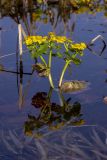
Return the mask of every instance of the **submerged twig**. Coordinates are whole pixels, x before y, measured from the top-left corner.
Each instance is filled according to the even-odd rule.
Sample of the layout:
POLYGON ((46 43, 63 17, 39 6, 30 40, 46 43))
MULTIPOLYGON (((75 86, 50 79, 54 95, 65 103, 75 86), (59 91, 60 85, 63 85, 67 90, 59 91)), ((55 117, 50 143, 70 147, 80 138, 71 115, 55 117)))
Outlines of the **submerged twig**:
POLYGON ((19 40, 19 49, 20 57, 20 61, 22 61, 22 56, 23 52, 22 47, 22 29, 21 24, 18 24, 18 28, 19 40))
MULTIPOLYGON (((0 59, 10 56, 18 54, 16 53, 11 53, 9 54, 5 54, 7 55, 0 56, 0 59)), ((29 50, 24 50, 23 53, 27 52, 29 50)))
POLYGON ((100 54, 98 55, 101 56, 105 49, 106 49, 107 45, 105 41, 103 36, 101 35, 99 35, 97 36, 91 40, 91 41, 88 45, 87 43, 87 48, 95 54, 97 54, 93 51, 94 50, 89 47, 95 44, 93 43, 99 39, 101 39, 104 45, 102 49, 100 54))
MULTIPOLYGON (((15 74, 20 74, 20 72, 16 71, 14 71, 2 69, 3 70, 0 70, 2 72, 7 72, 15 74)), ((24 72, 23 73, 23 74, 28 75, 32 75, 32 73, 24 72)))

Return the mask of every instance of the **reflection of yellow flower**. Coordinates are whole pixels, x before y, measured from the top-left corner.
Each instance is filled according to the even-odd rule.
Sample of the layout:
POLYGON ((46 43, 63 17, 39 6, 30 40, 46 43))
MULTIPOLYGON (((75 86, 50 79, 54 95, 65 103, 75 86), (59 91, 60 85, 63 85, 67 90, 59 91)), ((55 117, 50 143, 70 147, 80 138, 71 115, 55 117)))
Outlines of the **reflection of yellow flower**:
POLYGON ((87 4, 93 1, 91 0, 82 0, 77 3, 81 4, 82 3, 87 4))
POLYGON ((85 122, 83 119, 81 119, 78 121, 71 122, 72 124, 72 125, 76 126, 80 126, 86 123, 85 122))
POLYGON ((33 21, 35 21, 39 19, 40 19, 41 14, 37 13, 32 13, 32 17, 33 21))
POLYGON ((49 128, 51 130, 57 130, 64 126, 65 123, 63 121, 55 125, 50 125, 49 128))
POLYGON ((35 136, 33 137, 38 139, 43 137, 42 133, 36 133, 33 135, 35 136))
POLYGON ((82 51, 83 50, 86 48, 86 44, 82 42, 83 43, 79 43, 71 44, 71 49, 76 50, 82 51))
POLYGON ((33 135, 32 131, 26 131, 25 134, 27 136, 32 136, 33 135))

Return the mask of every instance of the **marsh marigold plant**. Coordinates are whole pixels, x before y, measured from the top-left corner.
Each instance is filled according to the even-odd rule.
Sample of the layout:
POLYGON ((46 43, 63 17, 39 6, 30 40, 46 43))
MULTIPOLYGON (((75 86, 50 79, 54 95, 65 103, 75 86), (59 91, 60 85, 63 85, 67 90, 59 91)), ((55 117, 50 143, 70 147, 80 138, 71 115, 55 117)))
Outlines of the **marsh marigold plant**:
POLYGON ((83 50, 87 47, 85 43, 83 42, 79 43, 75 43, 70 39, 65 36, 59 36, 57 35, 53 32, 49 32, 47 36, 39 36, 41 35, 30 36, 26 37, 25 42, 25 43, 29 49, 33 58, 38 58, 40 59, 42 63, 37 63, 34 68, 38 72, 40 76, 47 76, 49 79, 50 84, 52 88, 54 88, 54 84, 52 78, 51 69, 52 57, 55 56, 64 60, 65 62, 64 69, 63 67, 61 75, 60 77, 58 86, 60 87, 61 86, 64 74, 67 68, 70 63, 73 63, 77 65, 81 63, 80 57, 78 56, 83 56, 83 50), (46 60, 44 56, 45 55, 49 56, 48 57, 48 63, 46 60))

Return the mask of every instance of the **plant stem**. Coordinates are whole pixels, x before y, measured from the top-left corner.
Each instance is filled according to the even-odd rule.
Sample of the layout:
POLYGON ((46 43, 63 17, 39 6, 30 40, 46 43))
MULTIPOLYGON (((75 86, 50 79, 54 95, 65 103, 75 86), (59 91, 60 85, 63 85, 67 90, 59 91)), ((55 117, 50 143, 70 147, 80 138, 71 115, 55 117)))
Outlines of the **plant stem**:
POLYGON ((52 78, 51 73, 49 73, 49 76, 48 76, 51 87, 54 88, 54 86, 52 78))
POLYGON ((64 66, 60 77, 59 83, 58 87, 59 86, 60 89, 62 82, 62 81, 66 70, 71 61, 70 59, 68 62, 67 60, 64 66))
POLYGON ((69 51, 68 48, 64 42, 64 46, 67 52, 69 51))
POLYGON ((44 58, 42 57, 44 56, 40 56, 41 61, 45 64, 46 67, 47 65, 47 64, 44 58))
POLYGON ((51 74, 51 69, 52 57, 52 49, 50 49, 49 58, 48 66, 50 70, 49 76, 48 76, 51 87, 54 88, 54 86, 51 74))
POLYGON ((49 61, 48 64, 49 68, 51 68, 52 56, 52 50, 50 49, 49 57, 49 61))
POLYGON ((51 86, 50 88, 47 96, 50 100, 52 95, 53 89, 51 86))

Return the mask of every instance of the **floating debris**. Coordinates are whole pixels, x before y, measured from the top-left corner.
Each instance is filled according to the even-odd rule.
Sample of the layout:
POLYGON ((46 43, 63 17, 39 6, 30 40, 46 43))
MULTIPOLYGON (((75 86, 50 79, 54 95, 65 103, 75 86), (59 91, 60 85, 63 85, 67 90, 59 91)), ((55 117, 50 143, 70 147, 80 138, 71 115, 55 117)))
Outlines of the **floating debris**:
POLYGON ((39 63, 38 63, 34 65, 33 66, 33 70, 37 70, 36 71, 40 77, 48 77, 50 72, 50 69, 48 67, 43 64, 39 63))
POLYGON ((0 71, 3 71, 4 69, 4 67, 1 63, 0 65, 0 71))
POLYGON ((69 81, 65 82, 61 85, 60 90, 65 93, 73 92, 77 92, 83 90, 87 88, 89 83, 85 81, 72 80, 74 81, 69 81))
POLYGON ((105 96, 103 100, 106 105, 107 103, 107 96, 105 96))

